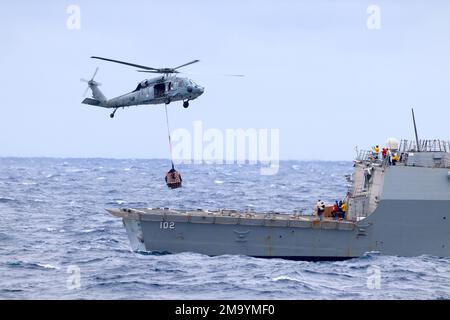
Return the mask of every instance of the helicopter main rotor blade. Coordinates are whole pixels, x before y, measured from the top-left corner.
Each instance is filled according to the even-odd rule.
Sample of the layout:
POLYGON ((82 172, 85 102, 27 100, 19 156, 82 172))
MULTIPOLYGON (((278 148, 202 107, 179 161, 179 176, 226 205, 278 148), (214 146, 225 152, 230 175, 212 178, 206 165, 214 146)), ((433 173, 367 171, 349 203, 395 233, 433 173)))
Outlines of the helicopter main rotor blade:
POLYGON ((137 72, 152 73, 162 73, 156 70, 136 70, 137 72))
POLYGON ((99 69, 99 68, 98 66, 95 70, 93 75, 91 79, 93 80, 95 77, 99 69))
POLYGON ((245 77, 245 75, 241 74, 217 74, 203 73, 199 73, 183 72, 179 72, 179 73, 187 75, 194 75, 207 76, 211 76, 228 77, 245 77))
POLYGON ((100 57, 95 56, 91 56, 91 58, 96 59, 98 59, 106 61, 113 62, 126 65, 135 67, 147 70, 158 70, 158 69, 150 67, 140 65, 126 62, 122 61, 116 60, 100 57))
POLYGON ((186 63, 177 67, 173 68, 175 70, 188 65, 199 62, 199 60, 193 60, 193 61, 186 63))

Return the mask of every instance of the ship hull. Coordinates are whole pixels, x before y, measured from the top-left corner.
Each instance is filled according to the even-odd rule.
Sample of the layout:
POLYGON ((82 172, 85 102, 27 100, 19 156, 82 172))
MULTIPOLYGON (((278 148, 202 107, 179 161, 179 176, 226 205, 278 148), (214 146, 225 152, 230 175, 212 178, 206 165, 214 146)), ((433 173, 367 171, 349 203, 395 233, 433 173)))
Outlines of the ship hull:
POLYGON ((211 256, 224 255, 244 255, 265 258, 280 258, 298 260, 343 260, 361 256, 369 252, 375 252, 386 255, 409 256, 430 255, 444 257, 450 256, 450 201, 382 201, 376 211, 367 218, 355 223, 327 220, 319 221, 313 218, 300 222, 280 214, 277 221, 269 218, 237 218, 222 216, 213 216, 209 213, 194 215, 195 219, 188 215, 167 214, 163 212, 139 213, 134 217, 124 216, 123 221, 133 250, 143 252, 166 253, 195 252, 211 256))

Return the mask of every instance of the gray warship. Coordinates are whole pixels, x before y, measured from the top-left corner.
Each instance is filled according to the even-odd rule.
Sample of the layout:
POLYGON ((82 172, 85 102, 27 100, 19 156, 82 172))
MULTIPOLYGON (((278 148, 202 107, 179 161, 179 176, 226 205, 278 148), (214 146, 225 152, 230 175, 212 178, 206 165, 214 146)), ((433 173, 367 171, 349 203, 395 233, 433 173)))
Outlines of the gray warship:
POLYGON ((195 252, 211 256, 224 255, 246 255, 255 257, 303 260, 342 260, 358 257, 370 252, 386 255, 408 256, 429 255, 441 257, 450 257, 450 146, 448 141, 434 140, 419 140, 388 140, 392 150, 400 155, 399 161, 394 165, 370 151, 360 151, 354 161, 354 171, 348 178, 348 192, 345 196, 348 208, 345 219, 337 220, 326 216, 320 219, 311 209, 311 213, 257 213, 249 211, 224 210, 212 211, 204 210, 184 211, 167 208, 133 208, 105 209, 111 214, 122 219, 133 250, 139 252, 170 253, 195 252))

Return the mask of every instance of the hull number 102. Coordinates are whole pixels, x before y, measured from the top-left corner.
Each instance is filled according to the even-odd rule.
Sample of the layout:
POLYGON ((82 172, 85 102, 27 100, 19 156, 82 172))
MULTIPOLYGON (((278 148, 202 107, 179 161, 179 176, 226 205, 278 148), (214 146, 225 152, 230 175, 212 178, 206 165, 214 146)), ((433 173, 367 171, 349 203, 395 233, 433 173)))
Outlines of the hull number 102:
POLYGON ((163 221, 165 222, 160 222, 160 229, 164 230, 169 229, 175 229, 175 222, 171 222, 163 221))

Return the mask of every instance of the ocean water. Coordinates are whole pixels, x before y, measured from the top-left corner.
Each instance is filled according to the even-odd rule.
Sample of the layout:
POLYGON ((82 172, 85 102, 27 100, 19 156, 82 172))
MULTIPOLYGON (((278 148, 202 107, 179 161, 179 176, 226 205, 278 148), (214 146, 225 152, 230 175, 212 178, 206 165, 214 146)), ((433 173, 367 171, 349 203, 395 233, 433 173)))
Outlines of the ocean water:
POLYGON ((0 299, 450 299, 450 259, 425 256, 411 258, 371 255, 340 262, 307 262, 276 259, 262 259, 231 255, 212 257, 189 252, 170 255, 137 254, 130 251, 128 240, 121 220, 107 214, 104 208, 119 207, 151 207, 162 206, 193 209, 200 208, 217 209, 221 208, 244 209, 251 206, 255 211, 270 211, 290 212, 295 209, 310 211, 317 199, 333 201, 342 197, 347 190, 344 175, 352 172, 352 162, 313 162, 291 161, 281 162, 279 173, 273 176, 261 176, 257 165, 186 165, 178 166, 184 180, 183 188, 169 191, 164 183, 164 175, 169 167, 168 161, 157 160, 65 159, 31 158, 0 158, 0 299), (72 270, 76 270, 80 280, 74 286, 72 270), (374 273, 379 274, 379 281, 374 281, 374 273))

